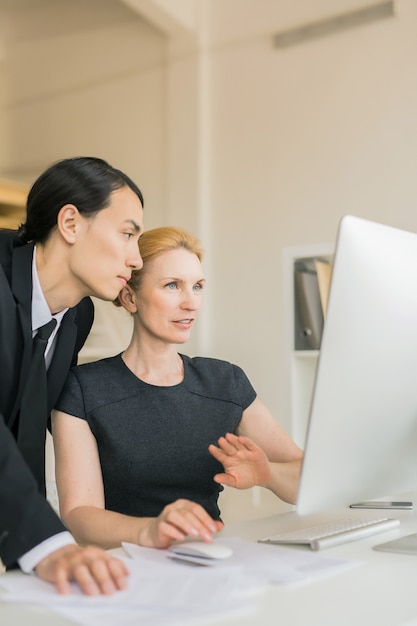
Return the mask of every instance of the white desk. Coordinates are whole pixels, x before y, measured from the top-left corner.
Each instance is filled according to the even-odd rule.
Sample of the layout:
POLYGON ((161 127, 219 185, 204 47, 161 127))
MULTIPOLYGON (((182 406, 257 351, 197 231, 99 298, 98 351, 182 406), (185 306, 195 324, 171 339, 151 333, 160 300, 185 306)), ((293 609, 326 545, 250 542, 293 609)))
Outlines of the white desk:
MULTIPOLYGON (((372 551, 372 546, 406 534, 417 532, 417 493, 402 495, 400 499, 411 499, 415 506, 413 511, 392 511, 385 514, 400 519, 402 525, 397 529, 327 550, 323 554, 360 561, 364 564, 329 577, 297 587, 270 586, 256 599, 254 611, 245 614, 226 615, 207 621, 197 620, 196 624, 212 624, 216 626, 275 626, 279 624, 287 626, 375 626, 417 626, 417 558, 413 556, 372 551)), ((360 516, 384 513, 380 511, 342 509, 331 513, 300 518, 294 513, 288 513, 249 522, 234 524, 225 529, 222 534, 253 540, 290 528, 306 526, 342 516, 347 513, 360 516)), ((39 608, 30 609, 0 602, 0 626, 68 626, 71 622, 39 608)))

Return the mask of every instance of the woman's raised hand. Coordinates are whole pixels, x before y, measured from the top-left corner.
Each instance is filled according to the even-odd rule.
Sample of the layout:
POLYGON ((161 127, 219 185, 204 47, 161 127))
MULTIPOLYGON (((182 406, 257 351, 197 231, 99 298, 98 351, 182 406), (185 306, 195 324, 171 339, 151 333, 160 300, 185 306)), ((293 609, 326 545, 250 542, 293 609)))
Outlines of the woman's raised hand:
POLYGON ((256 485, 266 485, 271 478, 271 469, 269 461, 263 450, 249 438, 228 433, 225 436, 220 438, 217 446, 212 444, 208 448, 213 457, 223 465, 224 469, 224 473, 220 473, 214 476, 214 481, 221 484, 239 489, 244 489, 252 487, 256 485))

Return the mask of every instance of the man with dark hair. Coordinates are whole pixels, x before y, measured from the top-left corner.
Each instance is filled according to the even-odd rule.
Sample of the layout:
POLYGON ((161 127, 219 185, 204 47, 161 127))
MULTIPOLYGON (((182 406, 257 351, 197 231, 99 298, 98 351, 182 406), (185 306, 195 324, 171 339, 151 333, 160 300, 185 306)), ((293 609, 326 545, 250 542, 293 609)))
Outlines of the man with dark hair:
POLYGON ((61 161, 53 165, 38 178, 29 193, 26 222, 15 231, 0 231, 0 369, 2 376, 0 391, 0 557, 7 569, 18 565, 25 572, 35 571, 38 576, 54 584, 60 593, 68 593, 72 579, 88 594, 110 593, 125 586, 127 573, 124 564, 97 547, 79 547, 45 498, 44 458, 46 430, 51 410, 59 395, 67 375, 87 337, 93 321, 93 305, 89 296, 113 301, 130 278, 132 270, 143 266, 137 243, 143 228, 143 199, 140 191, 127 176, 101 159, 81 157, 61 161))

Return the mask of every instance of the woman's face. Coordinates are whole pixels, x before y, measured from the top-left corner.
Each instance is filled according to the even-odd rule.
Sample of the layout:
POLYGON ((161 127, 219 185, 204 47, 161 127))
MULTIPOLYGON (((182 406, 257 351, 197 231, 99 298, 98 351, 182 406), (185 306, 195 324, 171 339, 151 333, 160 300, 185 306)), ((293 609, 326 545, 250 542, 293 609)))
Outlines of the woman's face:
POLYGON ((191 330, 202 305, 202 290, 205 283, 201 263, 196 255, 183 248, 174 250, 168 251, 158 256, 147 264, 136 299, 137 312, 135 317, 141 331, 146 333, 167 343, 180 344, 186 342, 189 338, 191 330))

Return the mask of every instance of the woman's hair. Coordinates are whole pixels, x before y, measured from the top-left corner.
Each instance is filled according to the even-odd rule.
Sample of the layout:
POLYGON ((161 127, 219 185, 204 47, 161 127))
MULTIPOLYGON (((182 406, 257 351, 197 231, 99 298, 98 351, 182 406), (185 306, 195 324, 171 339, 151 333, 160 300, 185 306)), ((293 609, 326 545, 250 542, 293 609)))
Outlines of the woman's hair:
MULTIPOLYGON (((133 270, 131 278, 127 283, 137 292, 140 288, 142 279, 147 270, 148 265, 153 259, 166 252, 182 248, 197 256, 201 262, 204 254, 200 242, 197 238, 185 230, 176 227, 166 226, 148 230, 139 238, 139 246, 140 252, 143 262, 143 267, 139 270, 133 270)), ((114 302, 115 306, 120 306, 120 302, 117 298, 114 302)))
POLYGON ((57 224, 58 214, 63 205, 70 204, 76 206, 79 212, 85 216, 92 216, 109 205, 111 193, 116 190, 127 186, 136 194, 143 207, 143 197, 141 192, 134 182, 125 174, 119 170, 114 168, 105 161, 94 157, 76 157, 58 161, 41 174, 30 189, 27 200, 26 221, 17 229, 17 234, 23 243, 31 241, 44 244, 57 224))

